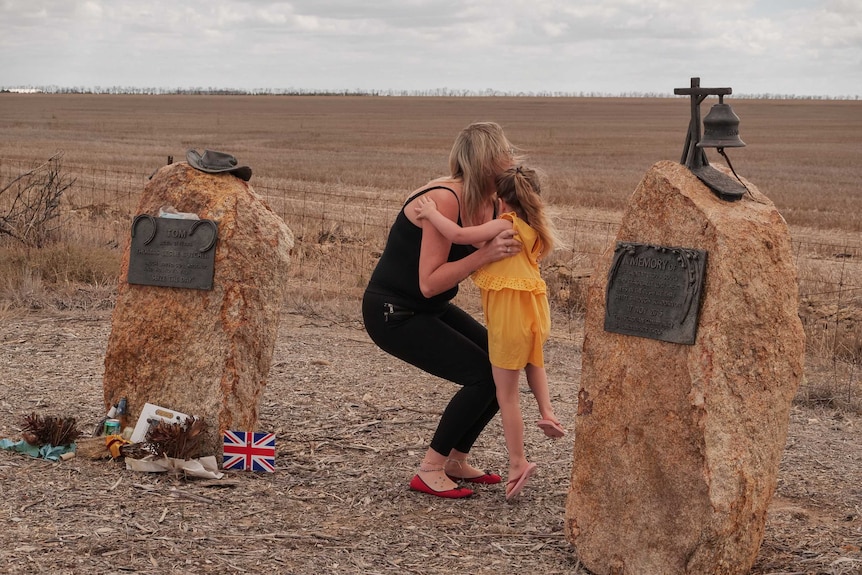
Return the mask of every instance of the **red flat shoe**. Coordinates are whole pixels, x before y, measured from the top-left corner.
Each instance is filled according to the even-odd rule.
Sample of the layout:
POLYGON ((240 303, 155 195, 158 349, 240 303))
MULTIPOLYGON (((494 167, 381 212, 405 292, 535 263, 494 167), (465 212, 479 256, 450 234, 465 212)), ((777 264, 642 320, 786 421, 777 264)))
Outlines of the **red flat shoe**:
POLYGON ((473 495, 473 491, 470 489, 462 487, 457 487, 452 489, 441 491, 434 490, 424 482, 417 473, 410 482, 410 489, 416 491, 443 498, 455 499, 469 497, 473 495))
POLYGON ((502 482, 502 477, 496 474, 487 472, 482 474, 484 475, 469 478, 457 477, 447 474, 450 479, 457 482, 462 481, 477 484, 484 484, 488 485, 497 484, 502 482))

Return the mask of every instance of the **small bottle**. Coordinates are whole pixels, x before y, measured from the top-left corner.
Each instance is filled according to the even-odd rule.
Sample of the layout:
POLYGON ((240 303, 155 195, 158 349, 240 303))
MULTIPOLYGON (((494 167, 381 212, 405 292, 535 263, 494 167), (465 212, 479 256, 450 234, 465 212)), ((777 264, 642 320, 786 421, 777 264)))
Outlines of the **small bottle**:
POLYGON ((119 401, 117 405, 115 416, 120 422, 120 430, 125 429, 128 424, 128 415, 127 398, 123 397, 119 401))

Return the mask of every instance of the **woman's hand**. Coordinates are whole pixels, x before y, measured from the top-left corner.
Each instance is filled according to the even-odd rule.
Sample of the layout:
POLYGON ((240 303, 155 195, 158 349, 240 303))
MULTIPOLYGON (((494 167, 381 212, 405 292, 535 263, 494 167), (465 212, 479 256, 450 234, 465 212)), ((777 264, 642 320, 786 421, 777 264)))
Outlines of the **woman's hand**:
POLYGON ((486 243, 482 249, 486 251, 486 255, 488 263, 501 260, 514 255, 520 251, 521 244, 516 238, 516 234, 513 228, 501 231, 493 240, 486 243))
MULTIPOLYGON (((430 197, 436 205, 436 210, 452 222, 458 221, 460 204, 457 197, 448 191, 435 189, 415 199, 413 204, 405 207, 410 213, 408 217, 422 228, 422 241, 419 262, 419 283, 420 291, 427 299, 454 287, 476 270, 487 264, 516 254, 520 249, 520 242, 516 239, 514 230, 510 228, 502 231, 471 254, 458 260, 449 262, 448 257, 452 243, 433 225, 429 223, 425 224, 426 218, 418 219, 416 208, 422 209, 429 202, 420 200, 430 197)), ((451 185, 460 191, 459 185, 450 182, 451 185)), ((491 208, 489 204, 487 214, 490 218, 491 208)))

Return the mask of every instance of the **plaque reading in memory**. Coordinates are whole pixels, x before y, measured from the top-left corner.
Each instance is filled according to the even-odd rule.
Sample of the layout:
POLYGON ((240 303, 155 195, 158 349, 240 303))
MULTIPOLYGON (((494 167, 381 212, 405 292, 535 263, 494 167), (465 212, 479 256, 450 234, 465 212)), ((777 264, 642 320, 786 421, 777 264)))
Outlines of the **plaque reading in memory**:
POLYGON ((133 221, 131 233, 132 237, 127 282, 135 284, 208 290, 213 287, 215 247, 219 228, 214 221, 206 219, 193 220, 189 219, 159 218, 140 214, 133 221))
POLYGON ((606 310, 604 327, 606 331, 682 344, 694 344, 696 335, 699 309, 706 264, 707 251, 703 250, 677 247, 664 247, 618 241, 609 273, 606 291, 606 310))

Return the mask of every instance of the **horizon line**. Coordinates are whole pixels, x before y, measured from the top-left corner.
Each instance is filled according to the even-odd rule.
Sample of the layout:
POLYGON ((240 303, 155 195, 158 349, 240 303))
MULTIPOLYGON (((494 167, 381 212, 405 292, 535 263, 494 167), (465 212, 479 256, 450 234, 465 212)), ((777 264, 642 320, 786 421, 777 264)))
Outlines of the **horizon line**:
MULTIPOLYGON (((482 90, 439 88, 427 89, 316 89, 292 88, 267 88, 245 89, 205 87, 168 88, 158 87, 114 86, 36 86, 19 86, 0 86, 0 93, 37 94, 157 95, 252 95, 313 96, 427 97, 532 97, 573 98, 583 97, 602 98, 653 98, 678 97, 672 92, 631 91, 623 92, 542 90, 538 91, 510 91, 487 88, 482 90)), ((824 100, 860 100, 860 95, 827 95, 767 93, 741 93, 732 95, 736 99, 801 99, 824 100)))

